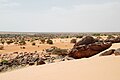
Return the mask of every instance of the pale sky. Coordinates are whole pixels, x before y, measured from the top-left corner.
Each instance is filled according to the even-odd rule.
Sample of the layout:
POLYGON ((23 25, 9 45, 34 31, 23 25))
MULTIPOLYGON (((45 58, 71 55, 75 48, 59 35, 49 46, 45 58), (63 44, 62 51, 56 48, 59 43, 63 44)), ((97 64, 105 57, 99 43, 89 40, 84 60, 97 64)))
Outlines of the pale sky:
POLYGON ((0 31, 15 31, 24 32, 107 32, 105 31, 110 32, 120 32, 120 0, 0 0, 0 31))

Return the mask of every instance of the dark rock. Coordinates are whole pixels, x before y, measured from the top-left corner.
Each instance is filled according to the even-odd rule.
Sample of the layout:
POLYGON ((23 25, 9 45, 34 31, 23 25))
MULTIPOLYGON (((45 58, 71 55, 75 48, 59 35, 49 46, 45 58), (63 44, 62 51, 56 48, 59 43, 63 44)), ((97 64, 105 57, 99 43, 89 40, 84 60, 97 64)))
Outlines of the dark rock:
POLYGON ((3 66, 0 66, 0 72, 2 72, 4 68, 3 66))
POLYGON ((118 37, 114 38, 106 39, 105 42, 119 43, 120 41, 120 37, 118 37))
POLYGON ((41 59, 41 58, 37 61, 37 65, 47 64, 41 59))
POLYGON ((109 51, 105 51, 105 52, 100 54, 100 56, 106 56, 114 54, 115 49, 110 49, 109 51))
POLYGON ((75 44, 73 48, 68 55, 70 56, 68 57, 72 57, 76 59, 88 57, 90 57, 99 53, 111 47, 112 45, 112 43, 110 42, 104 42, 106 43, 100 42, 96 42, 93 40, 95 39, 89 36, 86 37, 88 38, 84 37, 86 38, 82 38, 84 39, 75 44))
POLYGON ((118 48, 118 49, 114 51, 115 56, 116 56, 120 55, 120 48, 118 48))
POLYGON ((74 45, 76 46, 83 45, 87 45, 95 42, 96 40, 91 36, 85 36, 87 37, 83 37, 82 40, 81 40, 74 45))
POLYGON ((35 64, 34 62, 29 62, 30 67, 31 66, 35 64))
POLYGON ((2 66, 2 63, 0 61, 0 66, 2 66))

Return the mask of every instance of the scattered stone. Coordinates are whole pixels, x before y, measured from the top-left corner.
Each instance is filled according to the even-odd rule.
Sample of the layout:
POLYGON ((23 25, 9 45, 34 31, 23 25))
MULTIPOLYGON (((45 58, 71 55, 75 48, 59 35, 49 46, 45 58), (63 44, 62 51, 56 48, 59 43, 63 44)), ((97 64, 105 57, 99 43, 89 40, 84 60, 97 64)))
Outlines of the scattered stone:
POLYGON ((114 51, 115 56, 116 56, 120 55, 120 48, 118 48, 118 49, 114 51))
POLYGON ((31 66, 35 64, 34 62, 29 62, 30 67, 31 66))
POLYGON ((37 61, 37 65, 41 65, 46 64, 41 58, 37 61))
POLYGON ((115 49, 111 49, 109 50, 104 52, 99 55, 101 56, 106 56, 114 54, 115 49))
POLYGON ((106 39, 105 42, 119 43, 120 41, 120 36, 119 36, 115 38, 106 39))

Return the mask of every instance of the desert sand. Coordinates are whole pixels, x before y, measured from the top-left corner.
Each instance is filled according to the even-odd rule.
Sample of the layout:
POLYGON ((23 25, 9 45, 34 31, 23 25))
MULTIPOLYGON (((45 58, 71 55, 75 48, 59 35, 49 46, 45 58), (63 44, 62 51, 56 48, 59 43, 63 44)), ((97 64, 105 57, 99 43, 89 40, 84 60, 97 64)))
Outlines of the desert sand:
MULTIPOLYGON (((47 44, 39 44, 39 41, 35 41, 36 45, 34 46, 30 45, 33 43, 29 42, 25 42, 28 44, 24 45, 25 49, 20 49, 20 47, 23 47, 18 45, 13 44, 7 45, 6 43, 4 46, 4 50, 0 50, 0 53, 6 53, 19 52, 31 52, 38 51, 38 52, 43 50, 44 49, 51 48, 49 47, 54 46, 65 49, 71 49, 72 48, 74 44, 70 43, 70 40, 73 38, 70 38, 66 39, 53 39, 54 44, 51 45, 47 44), (39 47, 38 48, 38 46, 39 46, 39 47)), ((78 40, 79 40, 79 39, 78 38, 78 40)))
POLYGON ((96 57, 87 59, 83 59, 68 61, 56 63, 37 66, 32 66, 30 67, 17 70, 15 70, 13 71, 0 74, 0 80, 120 80, 120 57, 112 56, 107 56, 105 57, 96 57))
MULTIPOLYGON (((85 58, 73 60, 67 61, 59 62, 48 64, 36 66, 31 66, 11 71, 3 73, 0 73, 0 80, 120 80, 120 56, 110 55, 111 56, 98 57, 99 54, 89 58, 85 58)), ((110 49, 114 49, 119 48, 120 44, 120 43, 114 43, 110 49)), ((71 48, 70 46, 69 48, 71 48)))

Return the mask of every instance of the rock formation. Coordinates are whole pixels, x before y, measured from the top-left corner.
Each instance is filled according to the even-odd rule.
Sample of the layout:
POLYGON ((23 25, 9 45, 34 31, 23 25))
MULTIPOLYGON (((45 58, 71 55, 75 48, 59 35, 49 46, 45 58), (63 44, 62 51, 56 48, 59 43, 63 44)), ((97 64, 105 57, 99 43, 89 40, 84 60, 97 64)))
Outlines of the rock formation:
POLYGON ((106 56, 114 54, 115 49, 111 49, 109 50, 104 52, 99 55, 101 56, 106 56))
POLYGON ((120 48, 116 49, 114 52, 115 56, 116 56, 120 55, 120 48))
POLYGON ((106 42, 118 43, 120 42, 120 37, 119 36, 115 38, 110 38, 109 40, 109 38, 104 41, 106 42))
POLYGON ((94 38, 90 36, 87 36, 85 37, 77 43, 75 44, 73 48, 68 55, 71 57, 75 58, 76 59, 83 58, 87 57, 85 58, 90 57, 99 53, 102 51, 103 51, 111 47, 112 45, 112 43, 110 42, 104 42, 106 43, 100 42, 95 42, 95 39, 94 38))

